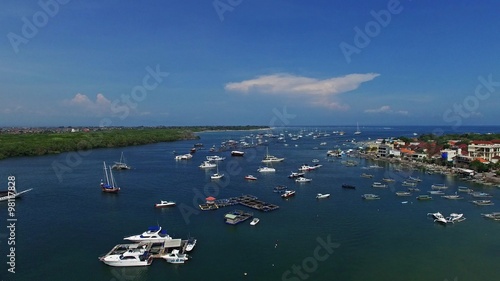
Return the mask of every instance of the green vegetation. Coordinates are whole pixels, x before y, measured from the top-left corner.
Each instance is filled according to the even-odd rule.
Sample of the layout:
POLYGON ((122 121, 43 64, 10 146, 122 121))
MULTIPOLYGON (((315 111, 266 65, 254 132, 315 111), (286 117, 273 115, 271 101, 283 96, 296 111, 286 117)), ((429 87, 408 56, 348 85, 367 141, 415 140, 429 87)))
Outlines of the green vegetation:
POLYGON ((65 152, 83 150, 141 145, 162 142, 168 142, 180 140, 195 139, 199 138, 193 133, 211 130, 246 130, 259 129, 264 127, 252 126, 200 126, 196 127, 153 127, 117 128, 94 128, 87 131, 69 132, 68 129, 56 129, 38 130, 35 133, 22 131, 14 133, 0 133, 0 159, 22 156, 37 156, 65 152))

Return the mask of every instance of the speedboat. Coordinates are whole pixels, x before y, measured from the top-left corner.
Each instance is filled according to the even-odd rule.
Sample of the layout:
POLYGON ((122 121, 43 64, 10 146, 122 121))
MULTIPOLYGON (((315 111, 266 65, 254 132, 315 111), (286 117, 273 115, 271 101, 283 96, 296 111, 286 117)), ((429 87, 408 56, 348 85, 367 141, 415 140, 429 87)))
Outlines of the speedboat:
POLYGON ((252 175, 248 175, 244 177, 246 178, 244 179, 248 180, 252 180, 253 181, 258 179, 254 176, 252 175))
POLYGON ((320 199, 329 198, 330 196, 330 194, 323 194, 319 193, 316 195, 316 199, 320 199))
POLYGON ((282 198, 286 198, 291 197, 295 195, 295 191, 293 190, 287 190, 282 194, 281 195, 282 198))
POLYGON ((381 198, 377 195, 373 194, 364 194, 361 196, 363 199, 370 200, 380 199, 381 198))
POLYGON ((160 208, 167 207, 175 206, 177 204, 173 201, 167 201, 161 200, 160 203, 156 203, 155 206, 156 208, 160 208))
POLYGON ((134 244, 127 245, 119 245, 114 248, 107 254, 99 258, 99 260, 110 266, 122 267, 143 266, 149 266, 152 262, 152 258, 151 254, 145 249, 146 245, 134 244), (122 250, 125 249, 125 251, 122 250))
POLYGON ((167 262, 177 264, 182 264, 189 259, 189 256, 186 254, 181 254, 179 250, 175 249, 171 252, 161 257, 167 261, 167 262))
POLYGON ((260 220, 257 218, 252 218, 254 219, 250 222, 250 226, 251 224, 252 226, 257 224, 257 222, 258 224, 260 220))
POLYGON ((161 230, 163 229, 159 226, 152 226, 148 228, 148 230, 139 235, 135 235, 123 238, 125 239, 123 240, 127 240, 135 242, 163 242, 167 240, 172 239, 172 237, 167 234, 166 230, 161 230))
POLYGON ((302 177, 300 177, 295 180, 297 183, 306 183, 311 181, 313 180, 308 178, 302 177))
POLYGON ((295 178, 302 177, 306 174, 305 173, 297 172, 291 172, 291 174, 287 177, 291 178, 295 178))
POLYGON ((234 156, 244 156, 244 153, 246 153, 242 151, 238 151, 234 150, 235 151, 231 151, 231 155, 234 156))
POLYGON ((188 252, 193 250, 196 244, 197 240, 195 238, 191 237, 189 237, 186 243, 185 251, 187 251, 188 252))
POLYGON ((207 160, 208 161, 204 161, 201 165, 200 163, 199 168, 205 169, 209 169, 214 168, 217 166, 216 164, 212 162, 207 160))
POLYGON ((269 167, 259 167, 257 171, 262 173, 269 172, 274 172, 276 171, 275 168, 269 167))
POLYGON ((215 180, 220 179, 224 177, 224 174, 216 173, 210 176, 212 180, 215 180))

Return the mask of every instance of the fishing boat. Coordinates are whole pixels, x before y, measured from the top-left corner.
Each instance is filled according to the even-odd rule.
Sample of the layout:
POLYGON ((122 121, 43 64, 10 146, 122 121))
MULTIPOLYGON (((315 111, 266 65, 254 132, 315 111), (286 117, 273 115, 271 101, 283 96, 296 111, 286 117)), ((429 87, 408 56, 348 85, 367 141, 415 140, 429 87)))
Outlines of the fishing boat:
POLYGON ((380 196, 373 194, 365 194, 361 195, 362 198, 367 200, 371 200, 380 199, 380 196))
POLYGON ((170 263, 177 264, 182 264, 189 259, 189 256, 186 254, 182 254, 178 249, 174 249, 169 253, 165 255, 161 256, 164 259, 168 262, 170 263))
POLYGON ((490 200, 472 200, 474 201, 470 201, 474 204, 480 206, 487 206, 494 205, 494 203, 490 200))
POLYGON ((388 185, 378 182, 374 182, 372 185, 372 187, 379 188, 386 188, 387 186, 388 185))
POLYGON ((457 191, 460 192, 470 193, 474 191, 468 187, 460 186, 459 185, 457 191))
POLYGON ((433 191, 429 191, 427 192, 433 195, 444 195, 445 193, 443 191, 439 190, 431 190, 433 191))
POLYGON ((234 150, 232 151, 231 152, 231 156, 244 156, 244 153, 246 152, 234 150))
POLYGON ((173 238, 167 234, 166 230, 163 229, 159 226, 151 226, 144 232, 142 234, 125 237, 124 240, 126 240, 134 242, 164 242, 167 240, 169 240, 173 238))
POLYGON ((355 189, 356 187, 354 185, 346 184, 342 184, 342 188, 349 189, 355 189))
POLYGON ((432 184, 431 187, 433 190, 441 190, 449 188, 444 184, 432 184))
POLYGON ((105 162, 103 162, 105 178, 105 182, 102 178, 100 185, 103 192, 110 193, 116 193, 120 191, 120 187, 117 187, 116 182, 113 175, 112 170, 113 169, 109 168, 109 175, 108 173, 108 169, 105 162))
POLYGON ((399 191, 395 193, 397 194, 395 195, 402 197, 409 196, 413 195, 409 192, 401 191, 399 191))
POLYGON ((121 154, 120 160, 118 162, 114 162, 114 165, 110 168, 117 170, 121 170, 130 169, 132 168, 125 163, 125 158, 123 152, 121 154))
POLYGON ((157 208, 171 207, 176 205, 177 204, 173 201, 167 201, 161 200, 160 203, 156 203, 155 206, 157 208))
POLYGON ((405 181, 403 181, 402 184, 402 186, 416 187, 417 186, 417 182, 405 181))
POLYGON ((391 178, 383 178, 382 181, 387 182, 395 182, 395 180, 391 178))
POLYGON ((460 196, 455 194, 456 195, 446 195, 440 196, 443 198, 453 200, 457 200, 462 199, 464 198, 460 196))
POLYGON ((415 198, 418 200, 424 201, 427 200, 432 200, 432 197, 428 195, 420 195, 415 198))
POLYGON ((329 198, 330 196, 330 194, 323 194, 319 193, 316 195, 316 199, 320 199, 329 198))
POLYGON ((496 221, 500 221, 500 212, 494 212, 492 213, 480 214, 485 218, 491 219, 496 221))
POLYGON ((293 190, 287 190, 280 196, 283 198, 288 198, 294 196, 295 196, 295 191, 293 190))
POLYGON ((266 147, 266 154, 265 156, 261 162, 263 163, 267 163, 280 162, 284 161, 285 158, 279 158, 275 156, 269 154, 268 147, 266 147))
POLYGON ((310 182, 313 180, 308 178, 302 177, 298 177, 300 178, 296 178, 295 181, 295 182, 300 183, 305 183, 310 182))
POLYGON ((107 265, 118 267, 148 266, 152 263, 152 256, 150 252, 145 249, 146 245, 136 244, 124 244, 115 246, 108 254, 102 256, 98 259, 107 265))
POLYGON ((488 198, 493 197, 489 194, 484 192, 474 192, 470 193, 470 195, 476 198, 488 198))
POLYGON ((258 179, 254 176, 252 175, 251 175, 246 175, 244 178, 247 180, 249 180, 254 181, 258 179))
POLYGON ((257 224, 258 222, 259 224, 260 219, 258 218, 253 218, 251 222, 250 221, 250 225, 252 225, 252 226, 257 224))

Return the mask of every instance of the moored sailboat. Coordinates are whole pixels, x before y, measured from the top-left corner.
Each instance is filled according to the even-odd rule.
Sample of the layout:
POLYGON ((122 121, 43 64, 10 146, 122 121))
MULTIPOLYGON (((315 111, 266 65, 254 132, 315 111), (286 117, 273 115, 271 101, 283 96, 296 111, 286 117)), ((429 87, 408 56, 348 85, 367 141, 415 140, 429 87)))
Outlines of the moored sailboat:
POLYGON ((120 191, 120 187, 117 187, 116 184, 112 171, 111 166, 109 169, 109 176, 108 173, 108 169, 105 162, 103 162, 105 178, 105 182, 102 178, 100 185, 103 192, 110 193, 116 193, 120 191))

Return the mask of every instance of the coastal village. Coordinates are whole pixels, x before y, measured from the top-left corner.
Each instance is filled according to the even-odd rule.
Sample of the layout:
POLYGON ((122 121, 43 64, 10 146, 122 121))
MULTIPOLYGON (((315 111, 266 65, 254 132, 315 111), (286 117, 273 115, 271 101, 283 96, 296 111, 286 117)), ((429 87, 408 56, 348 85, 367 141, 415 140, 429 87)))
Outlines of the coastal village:
POLYGON ((440 144, 434 140, 422 141, 415 137, 414 139, 379 139, 372 141, 363 143, 359 156, 374 159, 383 160, 391 162, 400 162, 418 168, 426 169, 428 173, 456 174, 472 181, 488 185, 500 184, 500 139, 488 140, 475 140, 471 141, 455 140, 448 140, 445 144, 440 144))

